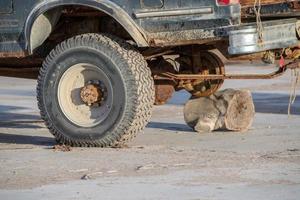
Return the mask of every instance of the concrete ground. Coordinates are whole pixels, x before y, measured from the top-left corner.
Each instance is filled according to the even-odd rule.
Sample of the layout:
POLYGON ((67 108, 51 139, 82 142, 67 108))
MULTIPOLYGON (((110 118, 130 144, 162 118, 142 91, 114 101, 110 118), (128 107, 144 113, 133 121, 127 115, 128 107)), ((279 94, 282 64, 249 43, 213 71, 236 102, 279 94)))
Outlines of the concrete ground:
MULTIPOLYGON (((143 133, 130 143, 128 148, 118 149, 83 148, 72 148, 70 152, 65 152, 53 149, 55 142, 53 138, 40 120, 35 98, 35 81, 29 80, 0 77, 0 200, 23 199, 130 199, 207 199, 230 200, 234 199, 295 200, 300 199, 300 101, 298 97, 292 108, 292 114, 289 118, 286 113, 289 100, 290 78, 289 73, 279 79, 268 80, 227 81, 223 88, 247 88, 252 91, 257 113, 252 127, 247 133, 225 132, 217 132, 201 134, 195 133, 184 123, 182 111, 184 102, 190 97, 186 92, 177 92, 168 104, 155 107, 152 119, 143 133)), ((265 72, 275 70, 269 66, 254 68, 248 64, 234 63, 227 67, 227 71, 236 72, 265 72)))

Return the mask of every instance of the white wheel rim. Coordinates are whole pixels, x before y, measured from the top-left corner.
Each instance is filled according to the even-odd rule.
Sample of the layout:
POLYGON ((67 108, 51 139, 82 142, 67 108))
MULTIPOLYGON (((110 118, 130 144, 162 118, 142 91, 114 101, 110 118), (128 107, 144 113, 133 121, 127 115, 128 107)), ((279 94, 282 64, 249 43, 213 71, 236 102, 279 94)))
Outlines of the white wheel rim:
POLYGON ((58 100, 59 105, 62 112, 66 118, 76 125, 82 127, 93 127, 99 124, 108 117, 112 106, 112 102, 113 98, 112 93, 113 89, 109 79, 105 73, 98 67, 94 65, 85 63, 80 63, 70 67, 70 68, 65 71, 59 81, 57 94, 58 100), (106 95, 100 105, 86 105, 82 100, 80 94, 81 89, 92 81, 98 81, 106 91, 106 95))

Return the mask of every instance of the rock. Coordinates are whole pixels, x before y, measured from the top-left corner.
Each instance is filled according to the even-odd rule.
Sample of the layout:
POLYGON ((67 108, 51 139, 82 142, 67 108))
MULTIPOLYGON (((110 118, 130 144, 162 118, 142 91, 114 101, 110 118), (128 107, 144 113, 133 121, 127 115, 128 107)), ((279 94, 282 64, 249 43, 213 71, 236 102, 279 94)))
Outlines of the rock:
POLYGON ((241 90, 227 89, 225 90, 216 92, 216 93, 208 97, 192 98, 185 104, 184 111, 184 118, 187 124, 197 132, 209 132, 220 129, 225 130, 240 131, 244 131, 248 130, 251 126, 254 118, 255 110, 250 90, 241 90))

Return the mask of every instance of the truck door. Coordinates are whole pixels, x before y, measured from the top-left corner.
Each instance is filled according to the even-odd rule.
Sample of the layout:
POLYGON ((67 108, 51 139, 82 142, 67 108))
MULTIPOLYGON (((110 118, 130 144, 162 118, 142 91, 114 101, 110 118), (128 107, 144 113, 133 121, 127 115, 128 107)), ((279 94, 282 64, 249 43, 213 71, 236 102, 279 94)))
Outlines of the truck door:
POLYGON ((25 43, 21 33, 22 33, 27 14, 30 10, 28 7, 33 4, 37 0, 0 0, 0 59, 2 54, 8 56, 13 55, 17 52, 23 55, 25 47, 25 43))
POLYGON ((15 41, 16 41, 18 37, 17 30, 18 22, 15 18, 13 8, 13 0, 0 0, 0 56, 2 52, 3 53, 12 52, 12 50, 16 45, 15 41))
POLYGON ((12 0, 1 0, 0 3, 0 14, 7 14, 12 12, 13 11, 12 8, 12 0))
POLYGON ((214 32, 215 27, 225 27, 230 25, 239 23, 240 15, 240 4, 236 3, 239 1, 219 0, 140 0, 140 9, 136 9, 133 11, 136 22, 144 29, 147 35, 149 43, 156 45, 165 45, 166 43, 174 45, 175 43, 184 44, 189 41, 194 40, 201 40, 218 37, 217 32, 214 32), (221 6, 217 3, 222 1, 229 2, 229 5, 221 6))
POLYGON ((140 0, 141 7, 145 9, 162 8, 164 5, 164 0, 140 0))
POLYGON ((198 28, 198 24, 212 16, 213 10, 216 4, 216 0, 166 0, 140 0, 140 10, 135 10, 135 16, 141 26, 148 32, 155 34, 159 32, 166 32, 181 31, 185 29, 193 29, 198 28))

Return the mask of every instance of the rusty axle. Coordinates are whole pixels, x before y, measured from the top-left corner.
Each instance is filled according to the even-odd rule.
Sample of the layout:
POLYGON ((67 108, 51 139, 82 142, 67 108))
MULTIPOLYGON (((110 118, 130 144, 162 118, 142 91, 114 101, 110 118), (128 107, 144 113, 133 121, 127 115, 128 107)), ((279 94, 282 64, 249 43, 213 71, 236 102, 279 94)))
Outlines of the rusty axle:
POLYGON ((284 74, 284 73, 287 69, 291 69, 300 68, 300 62, 292 62, 281 67, 276 71, 271 73, 265 74, 231 74, 215 75, 211 75, 191 74, 176 74, 168 72, 163 73, 159 74, 163 77, 166 77, 175 80, 211 80, 238 79, 272 79, 280 76, 284 74))

